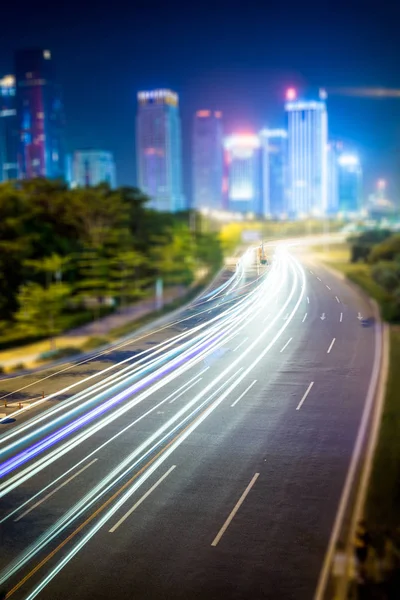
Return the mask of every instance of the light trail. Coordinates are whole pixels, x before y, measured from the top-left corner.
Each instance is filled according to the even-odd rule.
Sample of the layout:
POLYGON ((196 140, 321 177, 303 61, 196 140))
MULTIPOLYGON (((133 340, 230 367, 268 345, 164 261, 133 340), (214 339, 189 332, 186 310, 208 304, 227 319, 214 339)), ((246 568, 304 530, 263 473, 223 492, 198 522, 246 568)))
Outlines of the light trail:
MULTIPOLYGON (((61 570, 110 518, 140 486, 168 457, 190 434, 217 407, 252 369, 258 364, 273 345, 282 334, 295 315, 302 301, 305 286, 300 287, 300 293, 293 309, 284 323, 270 342, 245 371, 222 393, 220 397, 201 414, 198 419, 187 428, 183 435, 177 437, 173 443, 141 477, 105 514, 50 572, 29 595, 26 599, 33 600, 40 592, 61 570)), ((296 280, 287 303, 288 304, 292 298, 297 287, 297 278, 296 280)), ((249 347, 247 352, 251 351, 259 340, 257 338, 249 347)), ((228 371, 235 367, 235 363, 226 370, 228 371)), ((301 271, 301 276, 304 282, 304 272, 301 271)), ((280 315, 279 314, 274 318, 278 319, 280 315)), ((286 306, 279 311, 285 310, 286 306)), ((297 262, 297 267, 301 269, 297 262)))

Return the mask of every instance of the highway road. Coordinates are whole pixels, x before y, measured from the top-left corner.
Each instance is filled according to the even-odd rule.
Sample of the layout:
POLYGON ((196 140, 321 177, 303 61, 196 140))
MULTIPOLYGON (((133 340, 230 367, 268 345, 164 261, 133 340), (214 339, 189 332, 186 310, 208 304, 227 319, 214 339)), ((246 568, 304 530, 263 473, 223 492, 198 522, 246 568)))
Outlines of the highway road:
MULTIPOLYGON (((0 584, 12 598, 77 599, 172 599, 257 598, 311 599, 315 592, 361 420, 375 361, 376 328, 362 328, 358 316, 368 316, 370 309, 361 295, 294 247, 280 243, 268 268, 257 268, 252 250, 243 255, 235 272, 228 273, 170 325, 103 356, 45 381, 33 381, 21 393, 35 397, 45 384, 48 396, 29 411, 15 409, 15 423, 0 425, 0 517, 1 529, 0 584)), ((2 396, 10 389, 2 382, 2 396)))

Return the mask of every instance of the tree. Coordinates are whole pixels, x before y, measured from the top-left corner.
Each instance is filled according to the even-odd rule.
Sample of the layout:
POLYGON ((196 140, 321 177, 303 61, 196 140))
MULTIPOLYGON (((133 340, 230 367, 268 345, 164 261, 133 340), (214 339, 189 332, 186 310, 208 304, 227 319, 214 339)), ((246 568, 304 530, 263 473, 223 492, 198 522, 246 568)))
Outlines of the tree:
POLYGON ((376 245, 371 249, 369 256, 369 262, 374 263, 381 261, 391 261, 395 260, 396 256, 400 256, 400 234, 395 234, 388 238, 383 242, 376 245))
POLYGON ((60 317, 66 301, 70 293, 70 287, 64 283, 52 284, 46 288, 36 283, 30 282, 21 286, 18 295, 18 302, 20 307, 15 316, 16 321, 21 331, 28 335, 36 336, 51 337, 51 347, 55 349, 55 343, 54 336, 62 330, 62 325, 60 317))
POLYGON ((151 255, 156 275, 162 278, 167 285, 188 284, 192 282, 194 277, 195 263, 192 245, 192 239, 187 226, 181 225, 168 229, 164 236, 152 237, 151 255))
POLYGON ((384 262, 380 262, 374 265, 371 272, 374 280, 386 291, 390 293, 394 292, 395 289, 400 286, 400 266, 394 262, 386 261, 384 262))
POLYGON ((108 289, 112 296, 118 299, 120 306, 143 296, 145 287, 149 284, 149 278, 142 276, 142 267, 148 262, 142 254, 134 250, 127 250, 119 252, 114 256, 109 259, 109 270, 108 289))

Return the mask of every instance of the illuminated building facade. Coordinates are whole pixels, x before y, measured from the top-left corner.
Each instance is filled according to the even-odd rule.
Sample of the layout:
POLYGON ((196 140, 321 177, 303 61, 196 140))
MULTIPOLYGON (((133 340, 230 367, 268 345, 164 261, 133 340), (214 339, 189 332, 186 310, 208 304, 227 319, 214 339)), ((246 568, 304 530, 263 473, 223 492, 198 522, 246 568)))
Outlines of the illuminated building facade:
POLYGON ((108 183, 111 188, 115 188, 116 184, 115 163, 111 152, 96 150, 83 150, 74 152, 71 167, 71 179, 70 183, 71 187, 88 187, 97 185, 101 183, 108 183))
POLYGON ((263 200, 262 213, 266 216, 274 218, 284 218, 288 212, 287 199, 287 131, 279 129, 263 129, 260 133, 260 137, 262 152, 262 196, 263 200))
POLYGON ((285 109, 287 114, 288 130, 288 163, 289 185, 289 212, 290 216, 320 215, 326 213, 327 209, 327 138, 328 132, 326 104, 322 101, 294 101, 286 102, 285 109))
POLYGON ((339 210, 339 190, 338 167, 338 161, 342 148, 342 142, 330 141, 327 150, 327 213, 334 216, 339 210))
POLYGON ((261 171, 260 148, 260 141, 258 135, 248 134, 235 134, 226 138, 224 143, 226 156, 226 163, 228 171, 228 209, 234 212, 262 214, 261 197, 261 171))
POLYGON ((185 209, 182 191, 181 127, 179 114, 178 95, 170 90, 160 89, 151 91, 142 91, 138 93, 138 108, 136 128, 136 148, 138 185, 151 199, 151 207, 159 211, 174 212, 185 209))
POLYGON ((221 111, 200 110, 195 113, 193 128, 193 172, 192 176, 193 188, 193 207, 199 209, 205 208, 219 210, 222 208, 223 162, 222 116, 221 111))
POLYGON ((341 154, 338 158, 338 197, 339 211, 347 215, 356 214, 360 212, 362 208, 362 170, 359 158, 356 154, 341 154))
POLYGON ((18 126, 16 113, 15 78, 13 75, 8 75, 0 79, 0 158, 1 164, 0 181, 6 181, 18 178, 18 126))
POLYGON ((16 90, 16 103, 19 137, 18 159, 19 177, 23 179, 29 179, 35 177, 64 178, 65 174, 65 155, 63 133, 64 125, 63 112, 60 91, 54 79, 53 65, 50 50, 35 48, 16 52, 15 58, 16 90))

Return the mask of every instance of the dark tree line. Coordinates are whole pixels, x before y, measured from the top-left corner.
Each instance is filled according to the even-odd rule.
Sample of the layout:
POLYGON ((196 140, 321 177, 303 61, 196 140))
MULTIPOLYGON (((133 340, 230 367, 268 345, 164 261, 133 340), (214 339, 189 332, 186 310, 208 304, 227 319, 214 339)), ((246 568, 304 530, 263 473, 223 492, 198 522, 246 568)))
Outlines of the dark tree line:
POLYGON ((217 236, 189 230, 189 214, 182 213, 174 215, 150 210, 147 206, 148 198, 137 188, 123 187, 113 190, 104 184, 95 187, 70 190, 63 183, 40 179, 23 182, 0 184, 0 321, 3 331, 11 325, 30 335, 48 335, 68 326, 68 315, 79 312, 89 305, 100 307, 107 302, 120 307, 148 294, 157 277, 161 277, 166 285, 191 284, 200 268, 215 269, 221 264, 222 254, 217 236))

